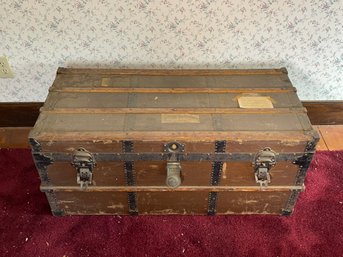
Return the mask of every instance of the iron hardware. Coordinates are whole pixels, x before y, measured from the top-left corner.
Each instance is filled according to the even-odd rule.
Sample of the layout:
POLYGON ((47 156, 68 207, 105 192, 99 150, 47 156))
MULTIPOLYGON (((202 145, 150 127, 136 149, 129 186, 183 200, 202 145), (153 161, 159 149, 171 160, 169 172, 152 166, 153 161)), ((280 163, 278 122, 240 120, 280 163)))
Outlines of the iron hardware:
POLYGON ((164 145, 165 147, 165 152, 169 153, 168 154, 167 165, 166 169, 167 171, 166 185, 172 188, 176 188, 180 186, 182 181, 181 178, 181 165, 179 159, 180 153, 184 151, 184 145, 177 142, 171 142, 164 145))
POLYGON ((166 182, 167 186, 172 188, 176 188, 181 185, 181 166, 179 162, 168 162, 167 165, 167 177, 166 182))
POLYGON ((256 183, 260 184, 261 187, 265 186, 266 187, 271 182, 270 169, 274 166, 276 165, 276 153, 270 148, 267 147, 262 150, 256 155, 255 160, 253 164, 256 183))
POLYGON ((77 174, 77 184, 79 184, 82 189, 86 189, 91 183, 92 185, 93 169, 96 165, 96 163, 93 155, 89 152, 83 148, 80 148, 74 152, 73 155, 71 164, 76 168, 77 174))

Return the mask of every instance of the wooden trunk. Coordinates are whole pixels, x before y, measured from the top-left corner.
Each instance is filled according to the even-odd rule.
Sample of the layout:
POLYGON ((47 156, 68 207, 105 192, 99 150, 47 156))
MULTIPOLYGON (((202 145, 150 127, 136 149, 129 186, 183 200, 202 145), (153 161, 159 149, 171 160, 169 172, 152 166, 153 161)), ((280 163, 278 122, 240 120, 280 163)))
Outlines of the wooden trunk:
POLYGON ((125 70, 103 69, 72 69, 60 68, 38 119, 29 136, 34 158, 41 180, 41 190, 47 194, 53 215, 108 214, 196 214, 210 215, 219 214, 280 214, 289 215, 293 209, 299 194, 304 188, 304 179, 319 137, 311 125, 306 113, 288 77, 286 69, 246 70, 125 70))

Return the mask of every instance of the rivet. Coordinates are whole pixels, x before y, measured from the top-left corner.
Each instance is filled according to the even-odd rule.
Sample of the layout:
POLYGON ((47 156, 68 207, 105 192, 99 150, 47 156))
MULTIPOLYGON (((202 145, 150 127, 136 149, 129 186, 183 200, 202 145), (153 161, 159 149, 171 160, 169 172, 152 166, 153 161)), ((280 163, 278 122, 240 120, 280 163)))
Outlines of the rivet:
POLYGON ((170 148, 173 150, 175 150, 179 147, 174 143, 173 143, 170 148))

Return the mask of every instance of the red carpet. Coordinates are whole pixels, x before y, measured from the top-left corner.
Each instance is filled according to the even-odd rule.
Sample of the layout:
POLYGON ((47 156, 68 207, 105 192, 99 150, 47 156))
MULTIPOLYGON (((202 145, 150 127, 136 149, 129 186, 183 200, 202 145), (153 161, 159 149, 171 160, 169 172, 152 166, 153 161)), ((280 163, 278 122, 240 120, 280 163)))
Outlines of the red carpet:
POLYGON ((128 256, 132 257, 147 256, 175 257, 180 256, 277 256, 343 256, 343 152, 320 152, 316 154, 306 181, 307 189, 301 196, 292 217, 264 216, 241 216, 193 217, 188 216, 150 217, 145 216, 131 217, 70 217, 56 218, 51 216, 45 195, 39 192, 39 180, 29 150, 9 150, 1 149, 0 154, 0 176, 1 218, 0 256, 11 256, 59 257, 68 256, 128 256))

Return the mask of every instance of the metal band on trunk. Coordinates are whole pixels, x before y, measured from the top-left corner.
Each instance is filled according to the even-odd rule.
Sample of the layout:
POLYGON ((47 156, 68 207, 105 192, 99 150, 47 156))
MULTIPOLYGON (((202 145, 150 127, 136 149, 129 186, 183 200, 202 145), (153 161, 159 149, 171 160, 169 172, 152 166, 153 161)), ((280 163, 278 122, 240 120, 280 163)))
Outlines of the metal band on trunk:
MULTIPOLYGON (((51 182, 48 176, 48 166, 52 164, 54 161, 52 157, 50 156, 44 155, 41 151, 41 146, 39 142, 34 139, 30 138, 29 141, 30 144, 32 149, 32 153, 33 159, 37 168, 42 184, 44 183, 47 185, 52 186, 51 182)), ((64 210, 60 208, 57 200, 56 195, 54 190, 49 190, 45 192, 47 198, 53 215, 56 216, 63 216, 64 214, 64 210)))
MULTIPOLYGON (((134 176, 134 162, 132 161, 125 161, 124 164, 124 168, 126 179, 126 180, 128 186, 133 186, 135 185, 134 176)), ((136 215, 138 214, 137 203, 137 197, 136 192, 128 192, 128 201, 129 213, 132 215, 136 215)), ((133 152, 133 142, 131 141, 123 141, 123 152, 125 153, 129 153, 133 152)))
MULTIPOLYGON (((214 161, 212 165, 211 182, 211 186, 215 186, 219 185, 220 179, 221 174, 223 166, 223 162, 221 161, 214 161)), ((208 198, 208 215, 215 215, 216 213, 216 206, 218 194, 218 192, 210 192, 208 198)), ((216 141, 215 144, 215 153, 224 153, 226 149, 226 141, 216 141)))
POLYGON ((281 215, 286 216, 288 216, 292 214, 295 204, 298 198, 301 191, 302 190, 292 190, 292 191, 284 209, 282 209, 282 211, 281 215))
MULTIPOLYGON (((309 141, 304 151, 304 155, 300 157, 299 157, 292 163, 299 166, 298 172, 295 181, 295 186, 302 186, 304 182, 305 178, 313 157, 314 156, 315 148, 319 140, 319 137, 315 136, 314 135, 313 140, 309 141)), ((282 215, 284 216, 288 216, 292 214, 294 208, 298 198, 301 191, 302 190, 292 190, 292 192, 287 202, 285 207, 282 211, 282 215)))

